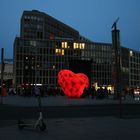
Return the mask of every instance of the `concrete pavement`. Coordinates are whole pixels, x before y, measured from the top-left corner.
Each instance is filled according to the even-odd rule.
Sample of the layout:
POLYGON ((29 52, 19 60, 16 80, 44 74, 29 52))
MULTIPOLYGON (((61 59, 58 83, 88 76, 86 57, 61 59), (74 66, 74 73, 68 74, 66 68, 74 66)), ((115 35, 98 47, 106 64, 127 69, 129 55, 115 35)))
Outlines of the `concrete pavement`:
POLYGON ((126 140, 124 139, 131 140, 139 140, 140 138, 140 132, 139 134, 140 126, 140 119, 121 119, 113 117, 101 117, 95 118, 78 118, 52 119, 48 119, 46 120, 47 128, 44 132, 41 132, 40 130, 28 128, 28 129, 19 130, 16 124, 18 122, 16 121, 9 121, 9 125, 6 125, 0 126, 0 140, 10 140, 8 139, 17 140, 126 140))
MULTIPOLYGON (((140 138, 140 118, 135 119, 133 118, 122 119, 115 117, 93 117, 87 118, 72 118, 46 119, 47 128, 44 132, 40 132, 42 131, 36 129, 26 128, 22 130, 19 130, 17 124, 17 120, 0 120, 0 140, 10 140, 8 139, 17 140, 126 140, 124 139, 131 140, 139 140, 140 138)), ((118 101, 110 99, 98 100, 89 98, 77 99, 69 99, 66 97, 57 96, 59 97, 47 97, 42 99, 42 102, 43 106, 67 106, 72 105, 103 104, 118 104, 118 101)), ((24 97, 14 96, 11 96, 3 98, 3 101, 4 105, 25 106, 37 106, 37 99, 34 97, 24 97)), ((133 100, 128 98, 125 102, 124 100, 123 103, 139 103, 140 101, 138 100, 133 100)))
MULTIPOLYGON (((111 97, 107 99, 100 100, 89 98, 72 99, 65 96, 50 96, 46 97, 43 97, 42 100, 42 106, 62 106, 79 105, 86 105, 103 104, 118 104, 119 102, 119 100, 115 100, 111 99, 114 97, 111 97)), ((37 98, 35 97, 30 97, 14 96, 6 96, 8 97, 3 97, 3 104, 9 105, 22 106, 36 106, 38 105, 37 98)), ((122 103, 129 104, 129 103, 134 104, 132 103, 136 104, 139 104, 140 102, 139 98, 134 99, 129 96, 125 98, 127 99, 126 100, 122 100, 122 103)))

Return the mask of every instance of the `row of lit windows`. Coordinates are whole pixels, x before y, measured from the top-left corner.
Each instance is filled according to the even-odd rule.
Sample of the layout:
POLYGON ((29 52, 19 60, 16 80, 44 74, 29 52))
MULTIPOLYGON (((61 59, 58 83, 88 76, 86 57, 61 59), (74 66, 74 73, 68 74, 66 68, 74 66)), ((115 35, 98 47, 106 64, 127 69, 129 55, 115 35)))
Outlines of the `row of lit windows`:
POLYGON ((70 45, 69 47, 67 42, 62 42, 61 45, 62 48, 70 48, 70 45))
MULTIPOLYGON (((85 43, 73 43, 73 49, 85 49, 85 43)), ((62 42, 61 45, 62 48, 70 48, 70 46, 68 46, 68 42, 62 42)))
POLYGON ((55 52, 56 54, 60 55, 64 55, 64 49, 56 49, 55 52))
MULTIPOLYGON (((82 56, 87 57, 87 56, 92 57, 107 57, 102 59, 111 58, 111 54, 107 52, 108 53, 104 53, 100 51, 96 51, 92 49, 91 51, 87 51, 87 50, 82 51, 82 56)), ((74 48, 78 48, 81 49, 79 48, 84 49, 85 48, 85 44, 83 43, 73 43, 73 46, 74 48)), ((47 47, 43 46, 41 46, 44 48, 40 48, 39 46, 40 50, 39 52, 42 54, 47 54, 48 53, 49 55, 49 52, 43 51, 47 49, 49 50, 50 47, 45 48, 47 47)), ((61 42, 61 48, 63 49, 70 48, 70 47, 67 42, 61 42)), ((41 43, 40 45, 35 41, 31 40, 29 44, 34 47, 36 46, 39 45, 40 47, 41 43)), ((53 52, 55 53, 56 52, 60 52, 60 50, 55 49, 57 50, 53 52)), ((29 50, 29 47, 27 47, 27 49, 26 54, 29 50)), ((51 46, 53 45, 51 44, 50 44, 51 46)), ((21 50, 22 48, 22 47, 20 48, 21 50)), ((23 48, 24 50, 25 48, 26 47, 23 48)), ((17 49, 19 49, 18 47, 17 49)), ((36 48, 32 48, 34 49, 36 48)))
POLYGON ((85 49, 85 43, 73 43, 73 49, 85 49))

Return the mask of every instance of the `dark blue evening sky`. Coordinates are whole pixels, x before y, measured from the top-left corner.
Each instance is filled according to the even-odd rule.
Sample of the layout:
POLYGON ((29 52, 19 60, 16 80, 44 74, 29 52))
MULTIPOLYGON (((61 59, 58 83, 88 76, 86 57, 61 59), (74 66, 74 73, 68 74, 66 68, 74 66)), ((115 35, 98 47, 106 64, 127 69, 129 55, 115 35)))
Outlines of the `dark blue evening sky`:
POLYGON ((13 44, 15 36, 19 35, 20 31, 20 19, 22 14, 24 10, 30 10, 34 9, 39 10, 46 13, 67 24, 78 30, 82 35, 96 42, 100 42, 111 43, 111 26, 118 16, 119 17, 118 28, 120 29, 121 37, 121 45, 125 47, 134 49, 135 50, 140 51, 140 0, 0 0, 0 48, 5 47, 5 58, 13 58, 13 44))

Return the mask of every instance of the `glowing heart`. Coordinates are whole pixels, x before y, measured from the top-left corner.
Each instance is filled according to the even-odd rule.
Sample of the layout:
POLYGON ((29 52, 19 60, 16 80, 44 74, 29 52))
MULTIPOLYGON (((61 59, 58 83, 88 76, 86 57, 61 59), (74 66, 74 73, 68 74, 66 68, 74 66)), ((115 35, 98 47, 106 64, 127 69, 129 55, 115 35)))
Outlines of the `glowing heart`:
POLYGON ((85 74, 81 73, 78 73, 76 74, 69 70, 61 70, 58 74, 58 83, 61 87, 61 88, 65 94, 66 95, 69 97, 80 98, 83 93, 84 89, 87 88, 88 88, 89 82, 88 78, 85 74))

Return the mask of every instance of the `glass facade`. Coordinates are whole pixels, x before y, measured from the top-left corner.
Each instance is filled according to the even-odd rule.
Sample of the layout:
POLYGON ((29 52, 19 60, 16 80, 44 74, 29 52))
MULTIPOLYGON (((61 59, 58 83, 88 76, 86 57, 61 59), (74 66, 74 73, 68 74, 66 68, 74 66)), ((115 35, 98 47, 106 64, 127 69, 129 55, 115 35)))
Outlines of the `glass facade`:
POLYGON ((140 53, 136 51, 132 50, 129 50, 129 57, 130 55, 129 60, 129 64, 130 70, 129 77, 130 81, 129 85, 132 87, 139 87, 140 85, 140 53))
MULTIPOLYGON (((97 83, 99 87, 100 86, 107 86, 112 85, 112 67, 113 51, 111 43, 97 43, 91 41, 80 35, 78 31, 48 15, 35 10, 31 11, 24 11, 21 20, 21 28, 20 37, 16 37, 14 44, 14 83, 16 86, 24 84, 37 84, 46 85, 49 87, 58 87, 57 77, 58 73, 61 69, 70 69, 76 72, 82 72, 88 75, 90 82, 90 87, 93 83, 97 83)), ((140 53, 127 48, 121 47, 121 60, 122 65, 121 69, 122 75, 122 81, 123 87, 140 86, 140 53)))
POLYGON ((81 42, 74 42, 70 40, 43 40, 45 41, 39 40, 35 40, 16 38, 15 45, 15 62, 16 60, 15 67, 16 67, 15 74, 16 76, 15 81, 17 85, 22 84, 39 84, 53 86, 57 86, 57 76, 58 72, 62 69, 70 69, 69 65, 71 60, 77 61, 78 60, 86 61, 91 63, 90 73, 89 75, 92 83, 96 81, 100 85, 110 85, 111 83, 111 45, 109 44, 87 43, 88 44, 81 42))

